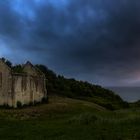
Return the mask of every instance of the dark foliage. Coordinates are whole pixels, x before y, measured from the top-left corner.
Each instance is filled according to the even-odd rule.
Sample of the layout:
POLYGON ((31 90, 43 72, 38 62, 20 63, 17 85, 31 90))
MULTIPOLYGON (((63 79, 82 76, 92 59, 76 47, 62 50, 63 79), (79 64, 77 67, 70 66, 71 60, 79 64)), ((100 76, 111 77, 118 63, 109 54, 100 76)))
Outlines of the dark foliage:
POLYGON ((48 97, 44 97, 44 99, 43 97, 41 103, 48 103, 49 102, 48 97))
POLYGON ((14 107, 12 107, 7 104, 2 104, 4 105, 0 105, 0 109, 12 109, 14 107))
POLYGON ((3 62, 9 66, 11 68, 12 67, 12 63, 8 60, 4 58, 1 58, 3 62))
POLYGON ((17 65, 12 67, 12 71, 15 73, 23 73, 23 69, 22 65, 17 65))
POLYGON ((17 108, 21 108, 22 107, 22 103, 19 101, 17 101, 17 108))
POLYGON ((102 86, 94 85, 85 81, 78 81, 74 79, 68 79, 63 76, 59 75, 56 75, 53 71, 48 69, 46 66, 42 65, 36 65, 36 67, 42 71, 45 75, 47 80, 46 79, 47 89, 49 94, 54 94, 67 97, 74 98, 83 98, 81 99, 88 98, 92 98, 94 99, 99 98, 104 101, 103 102, 97 101, 96 103, 103 106, 108 109, 113 110, 117 107, 116 106, 122 107, 124 108, 129 107, 129 105, 128 103, 123 101, 119 96, 115 94, 110 90, 100 87, 102 86))
POLYGON ((116 109, 111 105, 113 104, 108 103, 106 104, 99 104, 109 110, 113 111, 114 110, 116 109))
POLYGON ((140 100, 136 101, 138 102, 131 103, 131 106, 136 107, 140 107, 140 100))

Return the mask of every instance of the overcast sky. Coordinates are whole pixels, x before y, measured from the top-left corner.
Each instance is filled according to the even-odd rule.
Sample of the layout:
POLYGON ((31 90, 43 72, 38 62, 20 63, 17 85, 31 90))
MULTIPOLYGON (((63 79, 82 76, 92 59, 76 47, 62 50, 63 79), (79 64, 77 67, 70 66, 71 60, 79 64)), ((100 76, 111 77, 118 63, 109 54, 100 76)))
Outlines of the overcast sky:
POLYGON ((27 59, 34 63, 44 64, 49 68, 53 70, 58 74, 61 74, 67 77, 72 77, 80 80, 84 80, 105 86, 140 86, 140 0, 61 0, 0 0, 0 57, 5 57, 15 63, 24 63, 27 59))

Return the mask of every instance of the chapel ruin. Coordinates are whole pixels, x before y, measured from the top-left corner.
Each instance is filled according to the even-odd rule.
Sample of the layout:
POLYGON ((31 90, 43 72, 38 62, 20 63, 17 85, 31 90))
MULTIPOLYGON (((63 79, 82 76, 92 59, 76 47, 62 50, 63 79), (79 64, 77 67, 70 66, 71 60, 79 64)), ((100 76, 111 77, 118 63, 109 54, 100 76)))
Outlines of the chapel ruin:
POLYGON ((22 65, 22 72, 18 73, 14 72, 12 68, 8 67, 2 59, 0 59, 0 105, 7 105, 11 107, 17 107, 17 103, 19 103, 19 102, 23 105, 27 105, 31 103, 33 104, 36 102, 40 102, 45 98, 47 98, 47 94, 46 87, 45 77, 44 73, 43 73, 29 62, 28 62, 24 65, 22 65))

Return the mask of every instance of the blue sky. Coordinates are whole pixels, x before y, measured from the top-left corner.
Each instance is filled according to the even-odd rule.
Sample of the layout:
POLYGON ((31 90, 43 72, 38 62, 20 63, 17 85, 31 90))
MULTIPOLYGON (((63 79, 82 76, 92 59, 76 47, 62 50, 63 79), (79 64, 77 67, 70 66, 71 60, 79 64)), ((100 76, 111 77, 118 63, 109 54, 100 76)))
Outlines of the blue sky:
POLYGON ((84 80, 105 86, 140 86, 140 54, 139 56, 140 50, 139 42, 140 34, 140 3, 138 0, 134 1, 128 0, 59 0, 7 0, 0 0, 0 7, 0 56, 11 60, 14 64, 23 63, 28 60, 32 61, 34 63, 44 64, 55 71, 56 73, 61 74, 67 77, 73 77, 80 80, 84 80))

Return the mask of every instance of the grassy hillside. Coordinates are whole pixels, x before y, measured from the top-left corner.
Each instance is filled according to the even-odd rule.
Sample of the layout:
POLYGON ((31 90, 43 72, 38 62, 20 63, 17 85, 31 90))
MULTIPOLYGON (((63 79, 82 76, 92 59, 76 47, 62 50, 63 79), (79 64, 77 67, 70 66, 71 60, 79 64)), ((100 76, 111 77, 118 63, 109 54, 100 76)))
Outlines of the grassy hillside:
POLYGON ((47 66, 41 65, 36 65, 36 67, 42 71, 45 75, 47 80, 47 84, 46 84, 49 96, 50 95, 55 94, 55 95, 77 99, 87 100, 88 101, 93 102, 108 109, 112 110, 129 107, 129 104, 121 99, 119 95, 117 95, 113 92, 98 85, 94 85, 85 81, 78 81, 74 79, 70 79, 66 78, 63 76, 57 75, 51 70, 46 67, 47 66))
POLYGON ((55 96, 49 97, 49 102, 50 103, 22 109, 16 109, 8 110, 0 109, 0 139, 3 140, 62 140, 140 140, 140 109, 131 109, 115 111, 110 111, 96 104, 86 101, 68 98, 64 98, 55 96))

